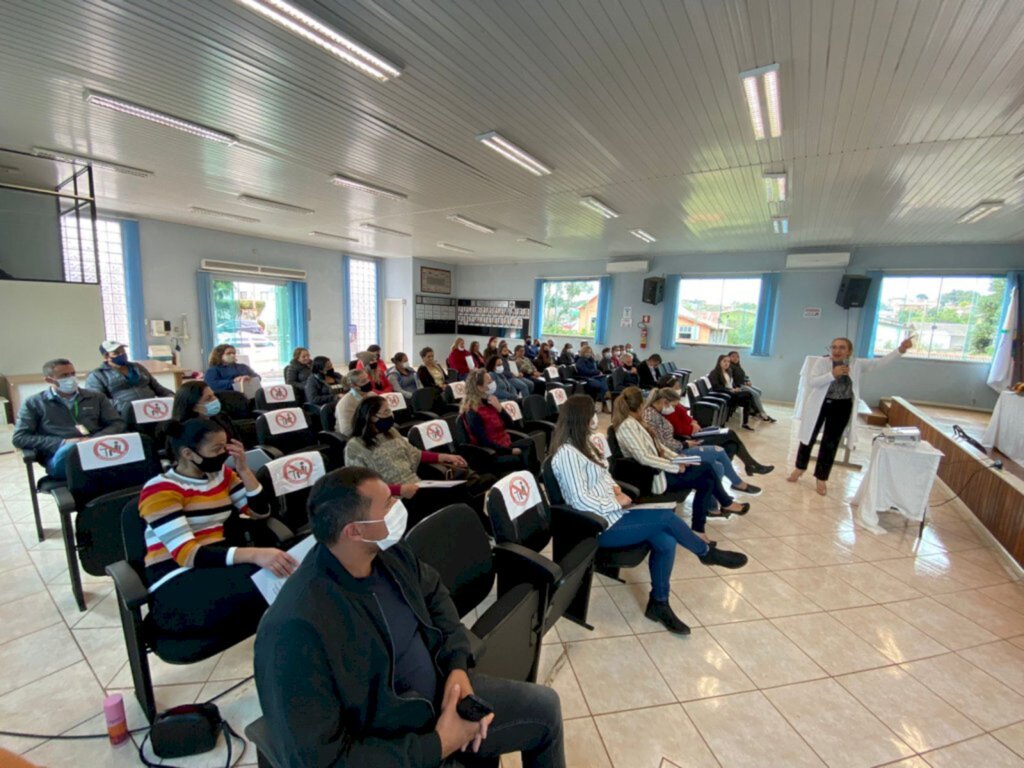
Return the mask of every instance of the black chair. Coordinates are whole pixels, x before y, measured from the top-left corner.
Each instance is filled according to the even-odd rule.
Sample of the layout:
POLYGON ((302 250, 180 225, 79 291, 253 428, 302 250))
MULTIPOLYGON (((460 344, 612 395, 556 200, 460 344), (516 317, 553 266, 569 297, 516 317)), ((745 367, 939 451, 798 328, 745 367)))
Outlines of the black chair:
POLYGON ((555 388, 547 391, 545 397, 548 404, 549 414, 556 419, 559 412, 560 408, 565 402, 570 393, 568 388, 561 389, 555 388))
MULTIPOLYGON (((594 568, 598 573, 621 582, 619 574, 621 569, 635 567, 643 563, 650 552, 650 546, 645 543, 626 547, 608 548, 599 546, 595 555, 594 568)), ((551 465, 551 460, 547 459, 542 464, 541 476, 543 485, 549 504, 553 508, 562 508, 572 511, 581 517, 586 516, 602 525, 602 531, 608 527, 607 521, 597 515, 579 510, 575 510, 566 503, 551 465)), ((639 496, 637 490, 624 482, 618 482, 623 492, 635 499, 639 496)))
POLYGON ((546 392, 550 392, 553 389, 557 388, 574 390, 575 389, 561 379, 561 375, 557 366, 553 365, 540 370, 545 380, 546 392))
POLYGON ((304 533, 308 528, 307 500, 313 484, 325 474, 329 463, 323 453, 317 450, 309 450, 286 455, 268 462, 255 472, 256 477, 265 490, 271 490, 270 509, 271 515, 281 521, 290 529, 298 533, 304 533))
MULTIPOLYGON (((451 431, 456 449, 467 461, 474 470, 481 473, 493 474, 497 477, 502 477, 520 469, 524 468, 523 456, 514 456, 510 454, 500 454, 492 448, 476 445, 471 440, 468 427, 465 421, 465 415, 460 415, 451 425, 451 431)), ((512 430, 505 430, 512 440, 531 439, 529 436, 512 430)))
POLYGON ((527 472, 517 472, 497 482, 487 494, 486 507, 496 542, 521 545, 539 554, 551 543, 554 561, 562 571, 562 578, 554 585, 545 622, 545 631, 549 630, 562 616, 589 629, 594 628, 587 622, 595 558, 598 548, 598 537, 607 525, 599 516, 574 510, 565 506, 551 507, 545 502, 535 478, 527 472))
POLYGON ((51 494, 57 503, 73 595, 80 611, 86 609, 79 565, 90 575, 103 576, 107 566, 124 558, 119 516, 127 498, 137 494, 143 484, 160 473, 162 468, 151 438, 135 433, 99 437, 78 443, 75 449, 69 452, 66 460, 67 484, 53 489, 51 494))
POLYGON ((294 386, 286 384, 263 385, 256 393, 255 399, 257 411, 264 412, 285 408, 291 408, 300 405, 294 386))
POLYGON ((622 368, 617 368, 612 372, 609 389, 609 393, 613 399, 620 394, 626 387, 633 386, 626 381, 627 372, 622 368))
POLYGON ((512 421, 513 429, 508 433, 531 438, 534 443, 538 460, 542 460, 547 454, 547 448, 550 436, 553 432, 554 423, 545 421, 534 421, 524 419, 522 410, 518 402, 512 401, 507 401, 500 404, 502 408, 512 421))
POLYGON ((403 393, 394 392, 382 395, 387 402, 395 420, 395 428, 403 435, 407 435, 410 429, 415 425, 430 420, 426 416, 414 413, 409 406, 409 402, 403 393))
POLYGON ((35 473, 35 467, 37 463, 46 468, 39 460, 37 452, 31 449, 21 449, 22 458, 25 465, 38 540, 41 542, 45 540, 45 533, 42 522, 38 498, 39 493, 51 493, 56 489, 65 485, 66 481, 54 479, 44 474, 36 480, 35 473))
POLYGON ((318 442, 304 410, 298 406, 260 414, 256 421, 257 436, 260 445, 273 447, 286 455, 319 446, 318 442))
POLYGON ((222 412, 234 421, 240 420, 252 420, 254 416, 251 402, 243 393, 232 390, 215 392, 222 405, 222 412))
POLYGON ((476 608, 488 597, 497 580, 497 600, 476 621, 470 631, 479 641, 474 649, 477 672, 505 679, 536 682, 548 597, 562 577, 560 568, 526 547, 514 544, 498 544, 492 547, 486 531, 476 512, 466 504, 446 506, 424 519, 408 532, 405 540, 419 559, 436 569, 449 591, 460 618, 476 608))
POLYGON ((729 413, 728 408, 720 398, 706 398, 701 395, 700 387, 697 382, 690 382, 687 387, 689 406, 691 414, 701 425, 711 427, 721 427, 726 423, 729 413))
POLYGON ((442 392, 442 396, 446 411, 458 410, 461 401, 464 394, 465 382, 459 381, 448 383, 442 392))
POLYGON ((463 457, 475 472, 485 474, 492 472, 496 454, 494 450, 481 446, 472 445, 464 435, 461 444, 455 437, 455 432, 458 428, 458 417, 451 421, 440 419, 413 425, 407 436, 410 443, 417 448, 434 452, 457 454, 463 457))
MULTIPOLYGON (((246 639, 250 633, 245 631, 201 637, 193 636, 184 637, 162 634, 149 615, 143 618, 142 609, 150 603, 150 596, 145 577, 145 523, 138 512, 137 497, 123 504, 119 519, 123 553, 122 558, 106 567, 106 572, 114 581, 119 610, 136 697, 148 721, 152 722, 156 715, 156 705, 148 658, 150 651, 165 662, 173 664, 191 664, 207 659, 246 639)), ((268 525, 281 542, 290 539, 292 534, 276 521, 268 521, 268 525)))
POLYGON ((565 385, 567 390, 570 390, 572 394, 583 393, 585 388, 586 380, 576 372, 575 365, 569 366, 558 366, 560 379, 565 385))
POLYGON ((553 411, 547 395, 530 395, 522 400, 521 409, 525 419, 524 424, 530 424, 534 428, 544 431, 548 438, 549 443, 556 425, 557 411, 553 411))
POLYGON ((415 392, 412 397, 411 408, 414 416, 421 419, 431 420, 442 417, 446 413, 458 413, 458 406, 446 403, 440 391, 433 387, 426 387, 415 392))
POLYGON ((173 404, 173 397, 163 398, 159 397, 132 401, 125 411, 126 427, 128 431, 138 432, 150 438, 160 452, 166 444, 166 430, 171 420, 173 404))

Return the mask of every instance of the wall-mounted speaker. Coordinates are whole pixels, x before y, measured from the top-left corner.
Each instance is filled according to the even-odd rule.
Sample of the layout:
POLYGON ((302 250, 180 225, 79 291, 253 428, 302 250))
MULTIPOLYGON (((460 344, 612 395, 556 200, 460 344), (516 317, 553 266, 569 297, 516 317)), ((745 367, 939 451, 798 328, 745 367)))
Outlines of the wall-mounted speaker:
POLYGON ((664 297, 664 286, 665 282, 664 278, 656 277, 644 279, 643 287, 642 302, 649 304, 656 305, 662 302, 664 297))
POLYGON ((854 275, 843 275, 836 298, 836 303, 845 309, 863 307, 872 281, 871 278, 854 275))

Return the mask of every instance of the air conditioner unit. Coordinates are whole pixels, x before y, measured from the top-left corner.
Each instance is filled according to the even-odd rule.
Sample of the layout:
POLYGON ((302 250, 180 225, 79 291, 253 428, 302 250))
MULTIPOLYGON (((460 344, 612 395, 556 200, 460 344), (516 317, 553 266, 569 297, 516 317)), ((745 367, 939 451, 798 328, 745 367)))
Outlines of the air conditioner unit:
POLYGON ((307 272, 303 270, 279 267, 257 265, 208 259, 203 259, 201 263, 201 269, 205 271, 247 275, 257 277, 264 277, 290 280, 303 281, 307 280, 307 272))
POLYGON ((850 261, 850 252, 817 252, 815 253, 791 253, 787 255, 786 264, 786 269, 812 269, 835 268, 844 268, 848 266, 850 261))
POLYGON ((649 269, 649 264, 648 260, 634 260, 630 261, 608 262, 606 269, 607 274, 626 273, 646 273, 649 269))

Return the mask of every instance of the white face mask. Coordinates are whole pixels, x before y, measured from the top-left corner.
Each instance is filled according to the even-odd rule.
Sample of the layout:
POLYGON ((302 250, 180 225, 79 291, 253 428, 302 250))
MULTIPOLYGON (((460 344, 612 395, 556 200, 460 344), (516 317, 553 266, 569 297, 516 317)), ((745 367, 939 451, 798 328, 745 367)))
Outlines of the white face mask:
POLYGON ((661 408, 661 413, 664 415, 671 415, 674 411, 674 406, 670 405, 661 408))
POLYGON ((406 530, 408 514, 404 504, 401 500, 396 500, 381 522, 386 525, 388 533, 385 538, 378 540, 368 540, 364 538, 361 540, 377 545, 382 552, 400 541, 406 530))
POLYGON ((72 376, 69 376, 64 378, 58 379, 56 385, 57 389, 60 393, 68 395, 73 394, 78 391, 78 384, 76 378, 72 376))
POLYGON ((497 390, 497 386, 496 382, 492 381, 486 386, 486 392, 489 396, 495 394, 497 390))
POLYGON ((222 356, 222 362, 229 365, 235 363, 236 359, 236 354, 226 354, 222 356))
POLYGON ((590 423, 590 427, 591 431, 596 431, 599 425, 599 421, 596 413, 591 419, 590 423))

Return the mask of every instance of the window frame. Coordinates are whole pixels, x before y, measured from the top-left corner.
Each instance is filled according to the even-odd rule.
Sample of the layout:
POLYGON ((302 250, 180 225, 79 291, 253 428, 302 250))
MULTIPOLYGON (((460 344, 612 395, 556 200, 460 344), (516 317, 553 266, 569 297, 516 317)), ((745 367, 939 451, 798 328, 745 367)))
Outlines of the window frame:
POLYGON ((761 293, 764 283, 764 273, 747 274, 743 273, 730 273, 732 274, 683 275, 679 276, 679 289, 676 313, 677 318, 683 301, 683 286, 686 281, 700 281, 719 280, 723 281, 738 280, 758 280, 758 298, 753 311, 754 317, 754 328, 750 343, 746 344, 723 342, 703 342, 680 338, 680 333, 683 328, 695 328, 699 339, 699 324, 689 325, 677 324, 675 336, 675 344, 701 348, 718 348, 750 350, 754 348, 758 333, 757 323, 760 307, 761 293))
POLYGON ((602 276, 586 276, 584 277, 568 277, 540 278, 541 288, 539 296, 540 302, 535 309, 536 319, 532 335, 537 338, 546 337, 585 340, 592 342, 596 340, 599 315, 602 305, 602 276), (561 333, 548 333, 543 329, 545 288, 549 285, 559 283, 596 283, 597 292, 595 296, 597 300, 594 315, 591 319, 590 328, 587 332, 567 334, 561 333))
POLYGON ((376 258, 361 255, 345 254, 343 258, 343 346, 346 364, 353 359, 356 352, 361 350, 352 350, 349 329, 352 324, 351 266, 353 261, 372 263, 374 270, 375 292, 375 343, 381 345, 382 329, 382 298, 383 294, 381 260, 376 258))

